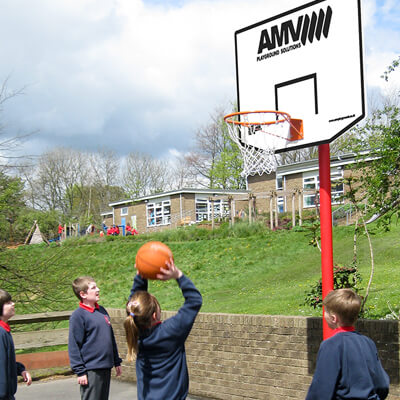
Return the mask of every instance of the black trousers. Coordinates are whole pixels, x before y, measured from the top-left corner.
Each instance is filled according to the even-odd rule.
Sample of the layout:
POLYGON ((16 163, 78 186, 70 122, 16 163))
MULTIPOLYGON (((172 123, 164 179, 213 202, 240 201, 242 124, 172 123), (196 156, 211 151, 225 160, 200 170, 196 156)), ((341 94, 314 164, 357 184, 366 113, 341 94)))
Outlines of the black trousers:
POLYGON ((108 400, 109 396, 111 375, 111 369, 100 369, 96 370, 91 370, 87 371, 88 385, 80 385, 81 400, 108 400))

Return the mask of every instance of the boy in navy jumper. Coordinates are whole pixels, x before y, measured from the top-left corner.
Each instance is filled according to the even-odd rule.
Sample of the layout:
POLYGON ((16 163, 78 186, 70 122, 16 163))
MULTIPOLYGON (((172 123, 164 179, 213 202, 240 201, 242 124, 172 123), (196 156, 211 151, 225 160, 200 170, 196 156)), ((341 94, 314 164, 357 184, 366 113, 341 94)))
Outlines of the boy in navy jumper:
POLYGON ((29 386, 32 382, 30 374, 26 371, 24 366, 22 363, 16 362, 14 344, 10 331, 10 327, 8 324, 8 320, 15 315, 14 303, 12 301, 11 295, 4 290, 0 289, 0 400, 14 400, 14 396, 17 390, 17 374, 22 376, 29 386))
POLYGON ((82 400, 107 400, 109 395, 111 374, 111 370, 115 365, 117 377, 121 375, 121 364, 113 331, 107 311, 103 307, 98 305, 99 297, 99 290, 93 278, 89 277, 79 277, 72 283, 73 291, 80 301, 79 306, 71 315, 69 323, 69 337, 68 348, 71 367, 78 377, 78 381, 82 400))
POLYGON ((200 293, 193 284, 174 264, 171 258, 166 266, 156 278, 162 280, 176 279, 185 299, 184 305, 180 308, 177 314, 161 323, 161 312, 159 304, 156 298, 147 292, 148 282, 139 275, 135 276, 129 301, 127 305, 127 317, 124 324, 128 346, 128 359, 132 360, 134 352, 136 356, 137 394, 139 400, 184 400, 188 395, 189 379, 186 361, 185 342, 190 332, 196 317, 202 305, 202 298, 200 293))
POLYGON ((380 362, 375 344, 371 339, 356 332, 354 326, 361 308, 361 299, 352 289, 339 289, 330 292, 323 301, 325 311, 324 317, 329 327, 335 330, 333 336, 322 342, 318 353, 316 369, 306 400, 357 399, 382 400, 387 397, 389 389, 389 379, 380 362))

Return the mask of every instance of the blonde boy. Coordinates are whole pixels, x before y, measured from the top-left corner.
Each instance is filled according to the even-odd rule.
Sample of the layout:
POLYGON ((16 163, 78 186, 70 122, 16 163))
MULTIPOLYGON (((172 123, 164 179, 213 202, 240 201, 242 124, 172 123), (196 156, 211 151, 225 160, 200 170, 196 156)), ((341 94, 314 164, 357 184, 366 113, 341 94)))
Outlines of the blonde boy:
POLYGON ((75 279, 72 285, 74 293, 80 301, 79 306, 72 314, 70 318, 69 329, 69 339, 68 348, 71 367, 78 377, 78 381, 82 400, 107 400, 109 395, 111 374, 111 370, 115 365, 117 377, 121 375, 121 364, 113 331, 108 314, 104 307, 98 305, 100 289, 97 286, 93 278, 85 276, 75 279))
POLYGON ((375 344, 371 339, 355 331, 355 325, 361 306, 361 299, 352 289, 339 289, 330 292, 323 301, 324 309, 324 317, 330 328, 334 330, 334 335, 322 342, 318 353, 316 369, 306 400, 357 399, 382 400, 387 397, 389 389, 389 379, 380 362, 375 344))

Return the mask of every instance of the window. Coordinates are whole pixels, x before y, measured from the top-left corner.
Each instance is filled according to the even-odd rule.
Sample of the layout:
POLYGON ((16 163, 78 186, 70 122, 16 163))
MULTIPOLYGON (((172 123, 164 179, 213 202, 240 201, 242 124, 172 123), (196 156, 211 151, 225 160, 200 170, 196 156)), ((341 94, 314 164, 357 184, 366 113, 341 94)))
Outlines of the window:
MULTIPOLYGON (((343 170, 331 170, 331 198, 332 204, 341 204, 343 201, 342 197, 344 193, 343 180, 343 170)), ((310 191, 319 190, 319 176, 317 171, 309 173, 303 173, 303 189, 305 192, 310 191)), ((316 206, 317 198, 316 193, 304 193, 303 197, 304 207, 312 207, 316 206)))
POLYGON ((208 200, 206 199, 196 199, 196 222, 200 222, 204 220, 208 220, 209 211, 209 207, 208 200))
POLYGON ((286 204, 285 197, 281 196, 280 195, 277 199, 277 201, 278 213, 282 213, 286 211, 286 204))
POLYGON ((335 171, 331 171, 331 200, 332 204, 342 204, 343 202, 344 187, 343 184, 343 170, 337 170, 335 171))
POLYGON ((304 206, 305 208, 309 207, 313 207, 316 206, 316 195, 314 194, 312 195, 305 195, 303 196, 304 206))
POLYGON ((146 207, 146 212, 147 226, 149 227, 154 226, 167 225, 171 223, 171 205, 170 200, 162 200, 157 202, 148 203, 146 207))
POLYGON ((215 200, 212 202, 208 198, 204 198, 196 197, 195 203, 196 213, 196 222, 199 222, 212 219, 212 203, 214 204, 214 219, 226 217, 230 215, 229 206, 228 202, 221 199, 215 200))
MULTIPOLYGON (((285 176, 279 175, 281 176, 276 176, 276 190, 281 190, 281 191, 285 190, 286 182, 285 176)), ((278 212, 281 213, 286 211, 286 198, 283 196, 279 196, 277 199, 277 204, 278 212)))
POLYGON ((277 176, 276 179, 276 189, 279 190, 285 190, 285 176, 277 176))
POLYGON ((217 216, 222 218, 225 217, 229 217, 230 213, 229 204, 227 201, 219 200, 218 201, 214 201, 214 217, 217 216))
POLYGON ((121 209, 121 214, 119 215, 123 216, 128 215, 128 207, 124 207, 122 208, 121 209))
MULTIPOLYGON (((319 190, 319 177, 316 171, 313 173, 317 175, 315 175, 303 174, 303 189, 305 192, 310 191, 314 191, 319 190)), ((303 196, 303 200, 304 206, 305 208, 310 207, 314 207, 316 204, 317 199, 316 198, 316 194, 314 193, 305 193, 303 196)))

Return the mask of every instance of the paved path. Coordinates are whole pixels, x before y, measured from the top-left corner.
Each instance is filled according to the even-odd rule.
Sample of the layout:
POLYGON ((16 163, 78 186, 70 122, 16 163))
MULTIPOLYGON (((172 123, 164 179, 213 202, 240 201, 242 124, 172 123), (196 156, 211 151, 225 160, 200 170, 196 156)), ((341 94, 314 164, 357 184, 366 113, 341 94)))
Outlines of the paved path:
MULTIPOLYGON (((16 395, 16 400, 80 400, 79 386, 78 388, 76 377, 60 378, 59 377, 55 379, 39 381, 34 381, 31 386, 27 387, 25 383, 19 383, 16 395)), ((116 380, 111 380, 111 387, 109 400, 137 400, 136 389, 136 385, 133 383, 116 380)), ((186 399, 190 400, 201 399, 194 397, 189 397, 186 399)))
MULTIPOLYGON (((16 395, 16 400, 80 400, 80 393, 76 377, 70 377, 66 378, 61 378, 39 381, 34 381, 30 387, 23 383, 19 383, 16 395)), ((136 385, 133 383, 112 380, 109 400, 137 400, 136 389, 136 385)))

